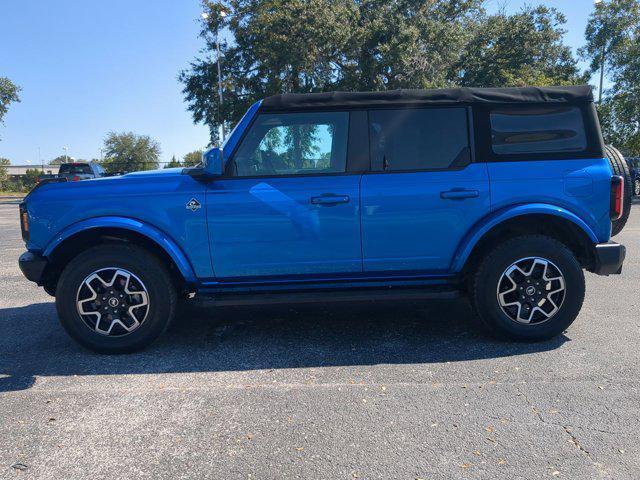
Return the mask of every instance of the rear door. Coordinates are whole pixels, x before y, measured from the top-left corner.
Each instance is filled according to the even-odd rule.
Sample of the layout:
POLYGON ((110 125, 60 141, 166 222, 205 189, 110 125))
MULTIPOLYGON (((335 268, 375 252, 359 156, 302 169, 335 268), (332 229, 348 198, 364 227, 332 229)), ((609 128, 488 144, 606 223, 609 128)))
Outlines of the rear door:
POLYGON ((474 224, 490 212, 489 183, 486 164, 473 162, 473 147, 469 108, 464 107, 382 109, 369 111, 372 166, 372 172, 363 176, 361 187, 362 205, 363 266, 365 272, 411 272, 437 274, 449 272, 455 252, 464 236, 474 224))
POLYGON ((224 279, 286 276, 288 281, 297 276, 329 276, 362 271, 359 196, 359 182, 361 174, 348 171, 349 130, 356 113, 333 112, 263 113, 258 116, 228 163, 225 178, 212 182, 207 191, 207 211, 213 268, 217 278, 224 279))

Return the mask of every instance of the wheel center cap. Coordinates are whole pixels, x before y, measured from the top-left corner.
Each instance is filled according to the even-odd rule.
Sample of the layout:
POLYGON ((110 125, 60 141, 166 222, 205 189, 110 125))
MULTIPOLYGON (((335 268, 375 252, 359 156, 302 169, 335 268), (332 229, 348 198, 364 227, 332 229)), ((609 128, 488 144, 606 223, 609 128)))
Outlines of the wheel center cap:
POLYGON ((108 301, 109 306, 113 308, 117 307, 119 305, 119 301, 117 298, 113 297, 110 297, 108 301))
POLYGON ((535 294, 536 290, 534 286, 528 286, 525 291, 526 295, 531 296, 532 296, 535 294))

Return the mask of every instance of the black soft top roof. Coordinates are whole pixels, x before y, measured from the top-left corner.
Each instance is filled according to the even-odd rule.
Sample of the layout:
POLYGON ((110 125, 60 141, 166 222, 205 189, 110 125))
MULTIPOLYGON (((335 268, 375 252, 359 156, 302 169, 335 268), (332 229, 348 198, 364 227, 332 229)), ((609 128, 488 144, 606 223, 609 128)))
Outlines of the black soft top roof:
POLYGON ((408 89, 378 92, 337 92, 296 94, 290 93, 272 96, 263 100, 262 109, 272 111, 313 108, 354 108, 376 106, 434 104, 438 105, 455 104, 509 104, 532 103, 562 103, 571 104, 587 102, 593 102, 592 86, 584 85, 581 86, 545 87, 499 88, 459 88, 420 90, 414 89, 408 89))

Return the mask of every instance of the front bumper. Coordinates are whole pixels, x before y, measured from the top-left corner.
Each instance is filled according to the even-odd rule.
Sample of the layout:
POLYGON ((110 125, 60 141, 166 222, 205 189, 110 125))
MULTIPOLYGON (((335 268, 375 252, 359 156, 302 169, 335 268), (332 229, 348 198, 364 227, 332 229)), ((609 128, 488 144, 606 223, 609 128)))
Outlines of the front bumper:
POLYGON ((19 266, 24 276, 29 280, 35 282, 39 285, 41 285, 43 275, 47 262, 46 258, 28 251, 19 256, 19 266))
POLYGON ((626 249, 623 245, 613 242, 608 242, 595 245, 595 260, 592 272, 601 275, 620 274, 622 270, 622 265, 624 261, 626 253, 626 249))

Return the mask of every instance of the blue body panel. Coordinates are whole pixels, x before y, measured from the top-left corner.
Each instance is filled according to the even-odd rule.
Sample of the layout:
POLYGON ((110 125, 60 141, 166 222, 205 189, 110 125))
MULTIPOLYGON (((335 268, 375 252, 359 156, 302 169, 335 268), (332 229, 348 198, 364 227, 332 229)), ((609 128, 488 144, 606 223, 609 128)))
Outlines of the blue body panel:
POLYGON ((265 178, 261 179, 222 179, 211 182, 207 192, 207 210, 213 267, 217 278, 362 272, 361 260, 359 190, 360 175, 339 175, 330 176, 265 178), (348 202, 335 204, 313 204, 310 199, 329 194, 348 197, 348 202))
POLYGON ((192 274, 199 278, 212 277, 205 208, 193 212, 185 207, 192 198, 204 204, 206 185, 187 175, 181 175, 181 169, 168 169, 159 171, 135 173, 123 176, 69 183, 48 184, 35 190, 26 199, 29 208, 31 233, 27 248, 33 252, 50 254, 63 239, 85 228, 96 228, 100 223, 99 218, 109 218, 109 227, 135 230, 158 242, 175 260, 182 256, 186 261, 176 260, 177 265, 184 265, 185 275, 189 274, 186 264, 191 266, 192 274))
POLYGON ((197 277, 190 263, 185 254, 175 241, 157 228, 138 220, 130 218, 111 216, 105 217, 93 217, 73 224, 58 234, 48 245, 46 249, 43 253, 43 256, 48 257, 54 252, 57 247, 67 239, 79 233, 92 229, 101 228, 122 229, 138 233, 152 240, 168 253, 185 279, 190 283, 197 283, 197 277))
MULTIPOLYGON (((48 256, 67 238, 92 228, 119 228, 143 234, 166 250, 188 282, 205 287, 257 288, 266 284, 280 284, 282 289, 298 287, 303 283, 340 282, 345 288, 362 286, 364 282, 410 282, 439 281, 460 272, 474 247, 487 232, 504 221, 521 215, 546 214, 565 218, 581 228, 594 244, 608 241, 611 231, 609 204, 611 169, 606 158, 573 160, 473 163, 460 170, 441 171, 336 174, 263 178, 216 178, 203 181, 182 173, 181 169, 169 169, 79 182, 43 185, 26 197, 30 222, 29 251, 48 256), (202 205, 199 209, 186 208, 192 198, 202 205), (340 202, 326 202, 326 197, 340 198, 340 202)), ((222 159, 227 162, 260 108, 260 101, 250 108, 223 146, 222 159)))
POLYGON ((592 159, 518 162, 505 162, 487 163, 491 187, 491 214, 484 218, 471 228, 458 246, 450 271, 455 273, 461 271, 473 248, 483 235, 500 223, 516 216, 531 214, 544 214, 557 216, 572 221, 586 233, 593 243, 605 242, 610 239, 611 225, 608 199, 610 190, 612 172, 608 159, 604 158, 592 159))
POLYGON ((604 158, 546 161, 488 163, 492 194, 492 211, 500 211, 512 205, 535 204, 547 204, 564 209, 580 218, 593 232, 599 242, 605 242, 610 238, 611 228, 609 198, 612 172, 608 159, 604 158))
POLYGON ((585 232, 594 244, 598 242, 596 234, 587 224, 574 214, 560 207, 548 204, 532 203, 533 204, 513 205, 493 213, 486 218, 479 222, 467 233, 457 249, 456 253, 451 266, 451 272, 460 272, 474 247, 488 231, 501 223, 514 217, 535 214, 551 215, 563 218, 573 222, 585 232))
POLYGON ((432 273, 448 273, 457 246, 468 231, 490 212, 489 180, 487 173, 487 164, 472 164, 463 169, 449 171, 386 173, 363 175, 361 191, 362 201, 363 262, 365 271, 422 271, 432 273), (478 194, 467 198, 442 198, 442 193, 456 190, 478 194))

